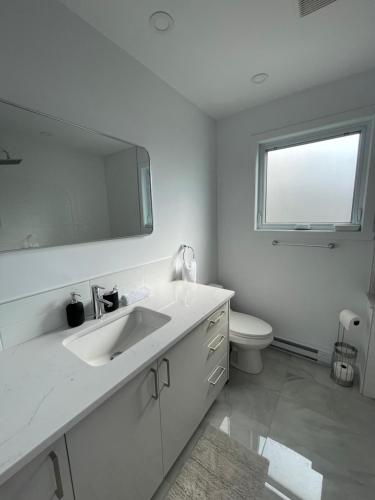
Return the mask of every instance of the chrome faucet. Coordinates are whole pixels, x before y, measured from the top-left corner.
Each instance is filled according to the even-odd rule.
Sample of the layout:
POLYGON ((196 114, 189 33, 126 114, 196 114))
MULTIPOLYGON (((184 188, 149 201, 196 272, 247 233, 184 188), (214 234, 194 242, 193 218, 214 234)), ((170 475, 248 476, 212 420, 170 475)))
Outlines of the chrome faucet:
POLYGON ((113 305, 113 303, 105 299, 99 295, 99 290, 103 290, 105 288, 98 285, 93 285, 91 289, 92 289, 93 308, 94 312, 94 319, 99 319, 103 317, 104 311, 104 305, 111 306, 113 305))

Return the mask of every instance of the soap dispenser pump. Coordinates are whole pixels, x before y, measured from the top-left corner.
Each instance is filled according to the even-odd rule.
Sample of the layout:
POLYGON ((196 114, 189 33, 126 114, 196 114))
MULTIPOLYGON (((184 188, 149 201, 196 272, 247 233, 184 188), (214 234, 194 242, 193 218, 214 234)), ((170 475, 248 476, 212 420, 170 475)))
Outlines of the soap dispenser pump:
POLYGON ((79 293, 74 292, 70 294, 72 295, 71 302, 66 307, 67 320, 69 327, 76 327, 84 323, 85 319, 85 315, 83 303, 76 298, 81 297, 79 293))

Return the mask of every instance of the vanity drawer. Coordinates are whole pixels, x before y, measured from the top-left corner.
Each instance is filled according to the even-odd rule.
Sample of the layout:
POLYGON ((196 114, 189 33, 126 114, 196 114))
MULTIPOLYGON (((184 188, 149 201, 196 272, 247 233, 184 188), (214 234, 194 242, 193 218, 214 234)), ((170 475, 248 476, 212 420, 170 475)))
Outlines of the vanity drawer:
POLYGON ((203 381, 205 388, 205 406, 207 410, 217 397, 220 392, 228 379, 228 354, 226 353, 220 360, 209 374, 203 381))
POLYGON ((215 337, 224 328, 228 329, 228 304, 226 303, 209 316, 201 325, 202 330, 203 342, 206 343, 215 337))
POLYGON ((218 332, 205 343, 203 351, 205 356, 205 373, 208 374, 212 371, 223 356, 227 355, 229 349, 228 334, 228 330, 226 327, 222 327, 218 332))

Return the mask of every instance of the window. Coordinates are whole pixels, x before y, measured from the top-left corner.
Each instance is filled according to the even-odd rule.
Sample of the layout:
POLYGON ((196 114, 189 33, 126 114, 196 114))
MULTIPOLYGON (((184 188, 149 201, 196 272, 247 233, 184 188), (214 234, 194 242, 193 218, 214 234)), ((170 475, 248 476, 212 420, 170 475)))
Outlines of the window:
POLYGON ((258 156, 257 229, 292 230, 360 230, 362 217, 366 171, 365 166, 369 123, 315 132, 317 133, 259 144, 258 156))

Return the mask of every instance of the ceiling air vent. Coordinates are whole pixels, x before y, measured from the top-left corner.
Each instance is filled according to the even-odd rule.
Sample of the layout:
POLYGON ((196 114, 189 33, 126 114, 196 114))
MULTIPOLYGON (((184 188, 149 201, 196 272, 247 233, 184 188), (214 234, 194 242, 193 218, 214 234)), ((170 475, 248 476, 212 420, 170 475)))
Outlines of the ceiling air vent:
POLYGON ((300 14, 301 18, 312 13, 332 3, 337 0, 298 0, 300 14))

